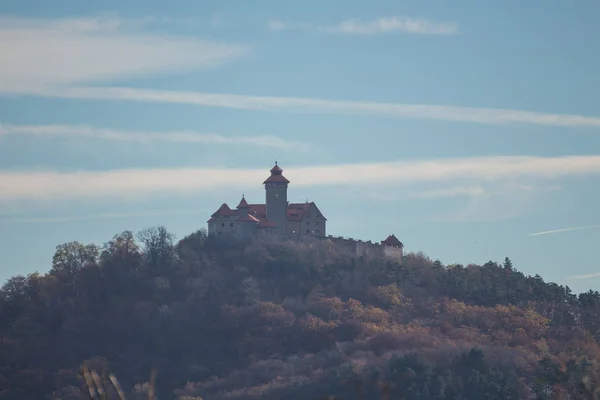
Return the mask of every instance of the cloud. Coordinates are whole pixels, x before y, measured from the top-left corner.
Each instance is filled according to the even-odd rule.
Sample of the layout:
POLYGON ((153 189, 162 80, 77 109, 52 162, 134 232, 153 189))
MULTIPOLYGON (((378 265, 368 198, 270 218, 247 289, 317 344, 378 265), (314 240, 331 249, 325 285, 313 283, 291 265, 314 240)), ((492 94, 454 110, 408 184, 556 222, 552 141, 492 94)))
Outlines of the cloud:
POLYGON ((599 228, 600 226, 600 225, 596 224, 597 225, 591 225, 574 227, 558 229, 552 230, 544 231, 528 234, 528 236, 536 236, 552 234, 567 232, 572 231, 590 229, 595 228, 599 228))
POLYGON ((576 280, 587 279, 596 278, 600 277, 600 273, 591 273, 593 274, 588 274, 571 276, 564 278, 567 280, 576 280))
POLYGON ((556 185, 538 184, 534 185, 528 184, 510 178, 502 181, 487 182, 482 191, 468 196, 465 201, 460 203, 456 209, 431 215, 428 219, 435 222, 495 222, 515 218, 539 209, 544 202, 548 200, 547 192, 561 190, 560 186, 556 185))
POLYGON ((401 32, 413 34, 432 35, 449 35, 458 33, 458 24, 454 23, 429 21, 421 18, 417 19, 406 17, 398 17, 395 16, 378 18, 370 21, 362 21, 354 19, 343 21, 335 25, 315 25, 300 23, 286 23, 282 21, 276 20, 269 21, 268 26, 272 31, 293 30, 309 30, 330 33, 337 33, 355 35, 375 35, 401 32))
POLYGON ((202 211, 197 210, 183 210, 157 211, 121 213, 104 213, 57 217, 12 217, 4 218, 0 217, 0 221, 7 223, 61 223, 100 219, 122 219, 127 218, 171 216, 194 215, 198 214, 202 215, 202 211))
POLYGON ((239 145, 249 145, 287 150, 291 149, 304 151, 308 148, 308 144, 292 141, 288 141, 278 137, 266 136, 243 137, 237 136, 228 136, 212 133, 202 133, 191 131, 167 131, 163 132, 141 131, 134 131, 92 127, 83 125, 20 125, 2 124, 0 128, 0 137, 9 135, 16 136, 27 135, 41 137, 51 137, 84 138, 143 143, 161 142, 210 144, 234 146, 239 145))
POLYGON ((440 187, 441 182, 435 182, 433 188, 408 189, 404 187, 400 187, 395 190, 391 187, 384 192, 378 191, 366 191, 359 187, 353 187, 338 193, 343 195, 344 197, 354 199, 359 197, 363 199, 386 203, 395 202, 411 199, 428 199, 483 196, 491 190, 483 185, 452 185, 444 187, 440 187))
POLYGON ((38 96, 77 99, 172 103, 246 110, 267 111, 311 112, 320 113, 365 115, 404 118, 428 119, 485 124, 528 124, 569 127, 600 127, 600 117, 565 114, 554 114, 506 109, 498 109, 433 105, 326 100, 311 98, 285 97, 274 97, 210 93, 171 91, 117 87, 64 87, 30 90, 28 94, 38 96))
POLYGON ((471 197, 481 196, 486 194, 486 189, 482 186, 453 186, 451 187, 441 188, 437 188, 419 191, 413 193, 409 193, 409 196, 417 198, 427 199, 429 198, 452 197, 466 196, 471 197))
MULTIPOLYGON (((481 182, 510 181, 533 179, 554 179, 572 175, 600 174, 600 156, 535 157, 531 156, 493 156, 483 157, 425 160, 420 161, 344 164, 301 167, 288 167, 284 173, 294 186, 331 186, 360 187, 364 190, 382 185, 404 185, 453 181, 457 184, 481 182)), ((10 171, 0 172, 0 200, 8 201, 89 198, 133 198, 140 196, 169 193, 173 195, 196 192, 210 192, 228 187, 241 189, 254 188, 262 182, 267 174, 266 169, 200 168, 173 168, 169 169, 131 169, 104 171, 55 172, 51 171, 10 171)))
POLYGON ((88 83, 129 76, 212 67, 247 54, 248 47, 210 42, 193 37, 173 36, 151 32, 142 28, 161 20, 156 18, 122 19, 109 15, 89 18, 53 19, 32 19, 0 16, 0 65, 0 93, 22 93, 63 85, 88 83))

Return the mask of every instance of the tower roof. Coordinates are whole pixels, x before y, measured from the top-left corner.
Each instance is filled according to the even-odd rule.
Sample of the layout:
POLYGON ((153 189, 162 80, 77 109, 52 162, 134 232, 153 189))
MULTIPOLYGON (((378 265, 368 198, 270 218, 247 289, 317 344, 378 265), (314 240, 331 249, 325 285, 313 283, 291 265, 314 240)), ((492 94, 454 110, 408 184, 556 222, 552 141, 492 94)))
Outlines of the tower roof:
POLYGON ((385 240, 380 243, 384 245, 393 246, 404 247, 403 245, 397 238, 394 234, 390 234, 385 240))
POLYGON ((270 170, 271 174, 276 173, 282 174, 280 173, 283 171, 278 165, 278 164, 276 160, 274 167, 270 170))
POLYGON ((243 208, 249 208, 249 205, 245 199, 244 195, 242 195, 242 198, 239 203, 237 207, 238 209, 243 208))
POLYGON ((282 175, 282 170, 278 165, 276 160, 274 167, 270 170, 271 176, 268 178, 263 182, 263 184, 270 183, 289 183, 290 181, 282 175))

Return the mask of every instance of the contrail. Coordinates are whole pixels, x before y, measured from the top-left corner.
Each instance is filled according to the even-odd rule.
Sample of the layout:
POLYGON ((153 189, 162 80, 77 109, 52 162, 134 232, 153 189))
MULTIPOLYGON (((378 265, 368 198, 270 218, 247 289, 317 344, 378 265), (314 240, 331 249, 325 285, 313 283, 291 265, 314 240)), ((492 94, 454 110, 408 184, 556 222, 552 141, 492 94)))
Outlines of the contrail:
POLYGON ((572 280, 587 279, 596 278, 600 277, 600 273, 592 273, 590 274, 580 275, 570 276, 563 279, 572 280))
POLYGON ((528 234, 528 236, 537 236, 542 235, 559 233, 571 231, 587 229, 596 228, 600 227, 600 223, 595 225, 591 225, 575 227, 566 228, 553 230, 539 232, 528 234))

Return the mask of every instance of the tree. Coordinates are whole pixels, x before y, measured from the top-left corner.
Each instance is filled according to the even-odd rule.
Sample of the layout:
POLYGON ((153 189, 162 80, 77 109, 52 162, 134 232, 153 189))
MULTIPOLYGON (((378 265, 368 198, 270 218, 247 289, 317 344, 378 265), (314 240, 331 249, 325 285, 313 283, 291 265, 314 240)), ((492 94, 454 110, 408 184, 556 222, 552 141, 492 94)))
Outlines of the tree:
POLYGON ((99 250, 98 246, 91 244, 85 245, 77 241, 74 241, 57 246, 52 263, 51 273, 62 279, 72 280, 77 272, 83 268, 88 263, 95 264, 98 258, 99 250))
POLYGON ((174 243, 174 235, 168 231, 164 226, 146 228, 138 233, 138 239, 143 245, 143 253, 148 264, 154 268, 165 267, 170 267, 175 260, 174 243))
POLYGON ((101 256, 101 260, 105 263, 113 261, 121 264, 129 268, 136 268, 141 260, 141 253, 139 247, 135 241, 133 233, 130 231, 125 231, 120 234, 116 235, 108 242, 104 246, 101 256))

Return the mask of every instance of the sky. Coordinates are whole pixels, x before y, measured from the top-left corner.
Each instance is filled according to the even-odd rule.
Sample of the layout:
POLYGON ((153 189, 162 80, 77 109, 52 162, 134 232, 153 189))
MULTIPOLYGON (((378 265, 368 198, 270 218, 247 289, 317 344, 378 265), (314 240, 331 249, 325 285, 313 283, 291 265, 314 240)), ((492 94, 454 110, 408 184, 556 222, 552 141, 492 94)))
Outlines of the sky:
POLYGON ((600 3, 594 0, 571 2, 552 0, 485 2, 478 0, 432 1, 229 1, 152 0, 85 2, 78 0, 2 0, 0 10, 0 283, 17 274, 48 272, 56 245, 72 241, 102 245, 120 232, 163 225, 179 238, 205 227, 207 219, 224 201, 235 208, 243 192, 250 203, 264 202, 263 182, 276 159, 290 182, 288 197, 291 202, 315 201, 328 220, 328 234, 379 242, 393 232, 411 253, 421 251, 445 264, 512 260, 516 269, 570 287, 575 293, 600 288, 600 268, 596 251, 600 238, 600 88, 598 40, 600 3))

